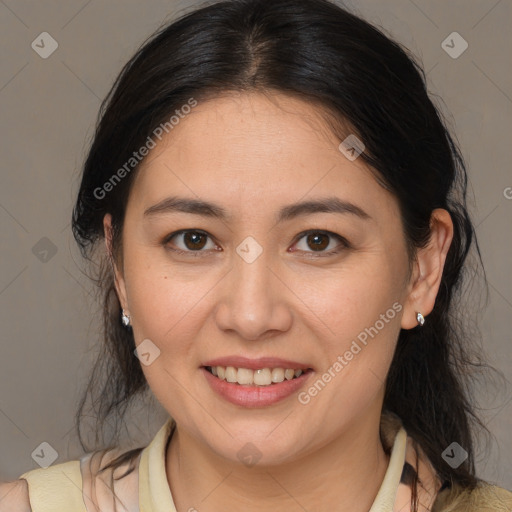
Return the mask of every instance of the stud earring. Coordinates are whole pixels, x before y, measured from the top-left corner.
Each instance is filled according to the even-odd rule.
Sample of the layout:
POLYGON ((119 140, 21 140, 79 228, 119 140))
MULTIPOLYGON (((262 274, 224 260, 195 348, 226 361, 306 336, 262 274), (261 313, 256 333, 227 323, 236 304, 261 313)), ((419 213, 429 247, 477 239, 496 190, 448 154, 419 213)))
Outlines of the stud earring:
POLYGON ((425 322, 425 319, 423 315, 419 312, 417 312, 416 315, 417 321, 420 326, 423 326, 425 322))
POLYGON ((125 327, 129 326, 130 324, 130 317, 127 313, 126 315, 124 308, 122 311, 122 322, 125 327))

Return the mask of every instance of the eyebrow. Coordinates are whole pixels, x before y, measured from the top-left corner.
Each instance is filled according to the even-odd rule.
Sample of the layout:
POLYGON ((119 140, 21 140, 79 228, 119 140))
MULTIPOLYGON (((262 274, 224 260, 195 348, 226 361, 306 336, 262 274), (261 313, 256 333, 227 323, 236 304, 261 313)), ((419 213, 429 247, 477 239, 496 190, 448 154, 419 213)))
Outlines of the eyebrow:
MULTIPOLYGON (((352 203, 340 199, 336 197, 327 197, 313 200, 298 202, 284 206, 278 213, 276 217, 276 222, 288 221, 295 218, 309 214, 324 213, 351 214, 365 220, 371 219, 371 216, 358 206, 352 203)), ((167 198, 148 208, 144 212, 144 216, 152 216, 158 214, 163 214, 179 212, 188 213, 221 220, 228 221, 231 217, 223 207, 217 204, 211 202, 190 198, 173 196, 167 198)))

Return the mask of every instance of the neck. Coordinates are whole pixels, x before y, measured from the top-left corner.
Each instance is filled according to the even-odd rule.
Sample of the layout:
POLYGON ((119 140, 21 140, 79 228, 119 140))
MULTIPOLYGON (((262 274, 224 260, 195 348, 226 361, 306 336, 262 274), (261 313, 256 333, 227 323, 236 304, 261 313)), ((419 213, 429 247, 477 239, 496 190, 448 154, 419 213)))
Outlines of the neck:
POLYGON ((370 509, 384 477, 389 461, 380 441, 378 417, 363 423, 359 423, 314 452, 286 464, 261 467, 257 465, 250 467, 228 460, 213 453, 177 426, 167 450, 166 465, 169 484, 177 510, 182 511, 214 512, 220 510, 243 510, 249 512, 264 510, 279 512, 302 509, 306 510, 348 512, 366 512, 370 509))

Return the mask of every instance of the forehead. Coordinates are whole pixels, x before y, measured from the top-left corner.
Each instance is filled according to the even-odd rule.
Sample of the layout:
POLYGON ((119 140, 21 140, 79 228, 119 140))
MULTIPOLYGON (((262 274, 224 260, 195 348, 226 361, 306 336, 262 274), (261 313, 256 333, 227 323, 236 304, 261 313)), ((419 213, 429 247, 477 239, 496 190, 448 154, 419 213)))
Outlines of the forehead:
POLYGON ((360 158, 350 162, 338 149, 341 140, 328 126, 319 107, 302 100, 281 94, 242 93, 228 95, 199 103, 162 139, 141 164, 134 185, 134 195, 146 204, 180 192, 205 198, 215 197, 216 202, 232 202, 238 200, 240 205, 261 207, 261 203, 292 202, 309 195, 334 193, 342 197, 348 195, 366 203, 382 201, 387 193, 376 181, 370 170, 360 158))
MULTIPOLYGON (((159 144, 161 150, 169 149, 171 153, 175 150, 175 158, 186 158, 190 163, 195 157, 202 158, 208 157, 208 162, 215 162, 219 168, 224 162, 231 168, 240 166, 246 167, 252 158, 259 167, 266 162, 274 164, 281 159, 294 160, 298 158, 297 149, 300 144, 300 157, 305 158, 312 154, 316 157, 321 153, 334 153, 337 149, 337 138, 328 128, 322 116, 322 109, 305 101, 279 93, 241 93, 231 92, 198 104, 167 133, 159 144)), ((143 162, 143 167, 147 167, 160 151, 156 151, 143 162)))

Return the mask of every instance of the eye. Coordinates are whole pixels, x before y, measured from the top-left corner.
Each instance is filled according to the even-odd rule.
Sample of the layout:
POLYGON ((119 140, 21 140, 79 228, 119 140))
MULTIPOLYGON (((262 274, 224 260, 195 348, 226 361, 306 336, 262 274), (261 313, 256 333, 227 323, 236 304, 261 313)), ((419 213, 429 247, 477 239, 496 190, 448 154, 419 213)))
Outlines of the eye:
MULTIPOLYGON (((337 254, 343 250, 351 247, 348 241, 340 235, 332 232, 321 230, 311 230, 300 233, 297 237, 298 241, 293 246, 299 246, 299 251, 312 258, 329 256, 337 254), (300 244, 303 238, 305 243, 300 248, 300 244), (333 243, 333 239, 337 241, 337 244, 333 243)), ((172 233, 165 238, 162 243, 166 249, 179 254, 196 257, 206 255, 213 250, 221 250, 211 240, 210 235, 203 231, 199 230, 183 230, 172 233), (169 243, 175 239, 179 242, 173 244, 169 243), (210 247, 207 246, 210 241, 210 247)))
POLYGON ((211 246, 207 248, 209 235, 203 231, 197 230, 182 230, 177 232, 168 235, 163 241, 163 245, 168 249, 179 254, 184 254, 194 256, 199 256, 201 255, 196 253, 204 253, 210 250, 214 250, 217 248, 210 239, 211 246), (174 238, 181 242, 181 247, 178 243, 178 248, 170 247, 170 243, 174 238), (206 246, 206 250, 201 250, 205 248, 206 246))
POLYGON ((318 230, 309 230, 298 235, 298 243, 294 244, 299 247, 300 250, 308 254, 308 257, 322 257, 337 254, 343 250, 349 248, 350 245, 346 239, 339 235, 328 231, 318 230), (332 239, 337 240, 338 244, 333 243, 332 239), (300 247, 303 238, 305 243, 300 247))

